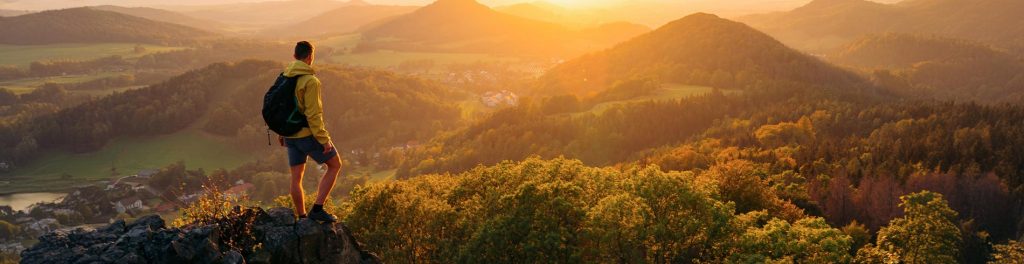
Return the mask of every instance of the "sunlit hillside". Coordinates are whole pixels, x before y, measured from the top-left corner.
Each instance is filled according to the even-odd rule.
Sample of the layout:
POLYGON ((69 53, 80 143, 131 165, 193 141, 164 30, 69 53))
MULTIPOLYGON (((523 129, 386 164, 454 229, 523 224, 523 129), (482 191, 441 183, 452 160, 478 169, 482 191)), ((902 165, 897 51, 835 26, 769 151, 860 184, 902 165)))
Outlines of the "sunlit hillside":
POLYGON ((1016 264, 1024 260, 1024 37, 1024 2, 1015 0, 305 0, 0 0, 0 263, 840 263, 955 263, 1016 264))
POLYGON ((908 0, 892 4, 877 3, 865 0, 815 0, 808 4, 790 11, 748 16, 740 19, 764 31, 795 47, 816 52, 827 52, 864 34, 898 33, 935 34, 985 42, 1020 54, 1024 43, 1019 12, 1024 9, 1024 2, 1012 0, 980 0, 967 3, 960 1, 938 0, 908 0))

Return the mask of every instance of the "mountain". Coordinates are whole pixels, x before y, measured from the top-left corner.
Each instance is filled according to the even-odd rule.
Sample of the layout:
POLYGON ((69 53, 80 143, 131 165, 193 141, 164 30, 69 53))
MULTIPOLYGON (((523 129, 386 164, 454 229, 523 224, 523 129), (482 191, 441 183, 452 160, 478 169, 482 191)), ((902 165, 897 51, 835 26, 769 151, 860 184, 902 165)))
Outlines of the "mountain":
POLYGON ((410 13, 416 10, 419 7, 411 6, 362 5, 349 5, 332 10, 309 19, 295 24, 274 28, 263 31, 261 35, 277 38, 310 37, 328 36, 344 34, 353 32, 372 23, 388 18, 410 13))
MULTIPOLYGON (((610 19, 602 10, 592 9, 570 9, 545 1, 534 1, 536 2, 520 3, 504 6, 494 7, 495 11, 529 19, 559 24, 575 29, 589 27, 618 20, 610 19)), ((629 21, 625 19, 620 19, 623 21, 629 21)))
POLYGON ((196 18, 179 13, 171 11, 153 8, 143 7, 125 7, 108 5, 100 6, 89 7, 94 9, 114 12, 143 18, 151 20, 181 25, 213 32, 218 32, 227 26, 223 24, 212 20, 196 18))
MULTIPOLYGON (((587 33, 570 29, 554 23, 533 20, 499 12, 472 0, 439 0, 409 14, 398 16, 368 27, 362 31, 364 40, 355 51, 362 51, 384 49, 453 52, 504 53, 534 55, 574 56, 590 50, 609 46, 624 39, 617 39, 602 43, 586 37, 587 33)), ((614 36, 621 31, 621 27, 611 27, 612 32, 602 34, 614 36)), ((590 31, 589 35, 600 35, 590 31)), ((602 41, 608 40, 597 38, 602 41)))
MULTIPOLYGON (((931 36, 900 34, 885 34, 865 37, 850 44, 840 51, 829 56, 830 60, 838 64, 872 71, 878 81, 902 83, 903 91, 916 98, 933 98, 941 100, 974 100, 982 102, 1002 102, 1018 100, 1024 98, 1024 61, 1013 55, 973 41, 931 36)), ((901 87, 901 85, 888 85, 892 87, 901 87)))
POLYGON ((189 27, 163 22, 159 22, 109 11, 105 11, 88 8, 74 8, 68 9, 47 11, 12 17, 0 18, 0 43, 7 44, 23 44, 85 43, 108 42, 132 42, 158 44, 183 44, 192 43, 199 39, 214 36, 213 33, 189 27))
POLYGON ((522 18, 498 12, 473 0, 439 0, 410 14, 397 17, 363 32, 365 38, 377 46, 403 46, 407 49, 421 49, 449 45, 459 45, 452 50, 475 51, 493 51, 534 52, 552 49, 558 42, 553 41, 569 33, 567 29, 555 24, 522 18))
POLYGON ((935 34, 984 42, 1024 55, 1024 20, 1020 19, 1019 14, 1024 13, 1024 1, 1010 0, 976 0, 972 1, 952 0, 913 0, 892 4, 884 4, 863 0, 814 0, 808 4, 790 11, 741 17, 740 20, 773 36, 794 47, 814 52, 830 52, 844 44, 868 34, 897 33, 935 34))
POLYGON ((194 17, 222 22, 232 26, 234 31, 247 32, 256 32, 269 28, 298 23, 316 16, 324 12, 351 5, 365 5, 366 3, 358 0, 350 2, 344 2, 332 0, 292 0, 288 1, 276 1, 252 2, 198 6, 183 6, 167 7, 173 10, 194 17))
POLYGON ((554 94, 567 93, 579 95, 593 95, 609 88, 619 82, 641 78, 655 78, 663 82, 711 86, 728 89, 745 89, 798 85, 827 88, 831 91, 864 86, 864 81, 851 73, 838 69, 819 60, 791 49, 771 37, 743 24, 720 18, 714 15, 698 13, 683 18, 609 49, 566 62, 554 68, 540 79, 542 92, 554 94))

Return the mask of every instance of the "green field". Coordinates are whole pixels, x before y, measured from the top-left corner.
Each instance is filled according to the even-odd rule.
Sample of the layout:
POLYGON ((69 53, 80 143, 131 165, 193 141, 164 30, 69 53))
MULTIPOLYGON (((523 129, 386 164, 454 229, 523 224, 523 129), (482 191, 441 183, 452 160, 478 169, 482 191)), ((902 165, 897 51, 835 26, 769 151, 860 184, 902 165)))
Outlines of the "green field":
POLYGON ((111 178, 111 168, 113 164, 121 175, 132 174, 144 169, 160 168, 178 161, 184 161, 189 169, 202 168, 208 171, 220 168, 234 168, 244 163, 258 158, 258 152, 242 151, 237 149, 224 139, 206 134, 197 130, 192 129, 168 135, 116 139, 99 151, 83 154, 76 154, 64 152, 50 152, 33 162, 10 173, 0 179, 6 182, 0 186, 0 193, 45 192, 66 190, 73 187, 111 178), (65 174, 71 175, 69 179, 61 177, 65 174))
MULTIPOLYGON (((649 101, 653 101, 676 100, 688 97, 711 93, 714 88, 705 86, 700 86, 676 84, 665 84, 662 88, 657 90, 654 94, 639 97, 627 100, 614 101, 597 104, 587 111, 581 112, 576 114, 583 114, 587 113, 600 114, 613 106, 634 103, 649 101)), ((726 91, 726 93, 732 93, 738 91, 726 91)))
MULTIPOLYGON (((79 75, 55 76, 48 77, 30 78, 6 81, 0 81, 0 87, 8 89, 18 94, 22 94, 31 92, 40 86, 46 83, 66 84, 87 82, 104 78, 114 77, 121 74, 114 72, 104 72, 95 74, 79 75)), ((102 91, 94 91, 97 92, 104 92, 102 91)))
POLYGON ((332 37, 320 40, 315 44, 322 46, 330 47, 335 49, 340 50, 350 49, 356 47, 362 38, 361 34, 347 34, 349 35, 344 35, 332 37))
POLYGON ((22 67, 26 67, 31 63, 35 61, 48 60, 88 60, 115 55, 119 55, 128 58, 140 56, 153 53, 170 51, 184 49, 180 47, 169 47, 144 44, 140 44, 145 48, 145 52, 137 53, 134 50, 137 44, 131 43, 111 43, 89 44, 63 44, 41 45, 0 45, 0 65, 12 65, 22 67))

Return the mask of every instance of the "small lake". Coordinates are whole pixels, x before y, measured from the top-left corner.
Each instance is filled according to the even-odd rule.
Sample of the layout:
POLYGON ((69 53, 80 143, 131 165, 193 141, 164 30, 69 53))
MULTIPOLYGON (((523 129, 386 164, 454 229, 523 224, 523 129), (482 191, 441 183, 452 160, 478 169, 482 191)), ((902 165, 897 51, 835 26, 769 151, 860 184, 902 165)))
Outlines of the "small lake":
POLYGON ((42 192, 38 193, 28 193, 6 194, 0 194, 0 207, 5 205, 10 206, 15 210, 24 210, 30 205, 41 202, 52 202, 62 198, 67 194, 63 193, 49 193, 42 192))

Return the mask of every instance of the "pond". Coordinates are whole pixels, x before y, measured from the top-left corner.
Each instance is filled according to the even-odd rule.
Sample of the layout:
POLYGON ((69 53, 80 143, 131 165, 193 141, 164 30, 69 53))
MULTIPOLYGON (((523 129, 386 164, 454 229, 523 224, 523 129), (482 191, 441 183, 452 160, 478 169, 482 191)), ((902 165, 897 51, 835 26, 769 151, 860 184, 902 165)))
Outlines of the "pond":
POLYGON ((67 194, 63 193, 54 193, 40 192, 38 193, 27 193, 5 194, 0 194, 0 206, 11 206, 15 210, 24 210, 30 205, 41 202, 52 202, 62 198, 67 194))

